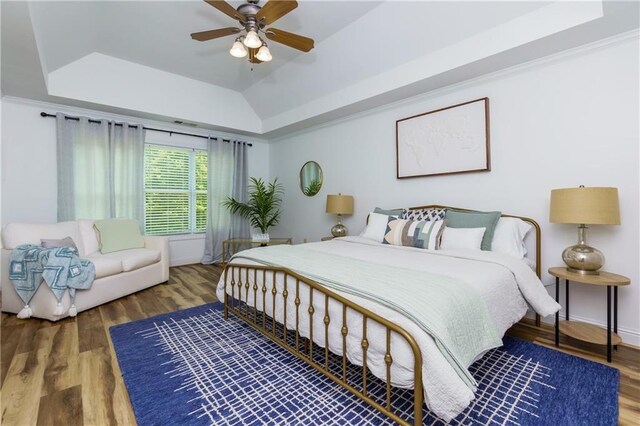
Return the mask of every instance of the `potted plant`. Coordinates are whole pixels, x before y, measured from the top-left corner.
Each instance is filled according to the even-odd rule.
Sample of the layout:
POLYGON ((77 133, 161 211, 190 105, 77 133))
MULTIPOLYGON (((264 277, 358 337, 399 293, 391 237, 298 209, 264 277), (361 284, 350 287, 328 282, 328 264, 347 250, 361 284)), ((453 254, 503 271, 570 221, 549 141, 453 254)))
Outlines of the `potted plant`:
POLYGON ((282 201, 281 197, 284 192, 282 185, 278 181, 276 177, 273 182, 267 184, 260 178, 251 177, 249 186, 248 203, 242 203, 229 196, 222 204, 228 208, 231 214, 236 214, 248 219, 252 227, 260 230, 261 234, 251 238, 255 241, 269 241, 268 229, 278 224, 281 212, 280 208, 282 201))

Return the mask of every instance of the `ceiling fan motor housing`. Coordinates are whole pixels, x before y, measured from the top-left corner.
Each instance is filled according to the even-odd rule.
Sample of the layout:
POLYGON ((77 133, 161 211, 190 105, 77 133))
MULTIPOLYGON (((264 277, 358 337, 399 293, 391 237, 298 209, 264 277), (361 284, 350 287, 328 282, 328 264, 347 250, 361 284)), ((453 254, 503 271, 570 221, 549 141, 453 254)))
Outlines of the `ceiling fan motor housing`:
POLYGON ((264 25, 260 23, 256 20, 255 15, 260 11, 261 7, 257 5, 258 0, 249 0, 249 3, 245 3, 239 6, 237 9, 238 12, 245 17, 244 27, 248 32, 252 29, 257 32, 259 28, 260 29, 264 29, 264 25))

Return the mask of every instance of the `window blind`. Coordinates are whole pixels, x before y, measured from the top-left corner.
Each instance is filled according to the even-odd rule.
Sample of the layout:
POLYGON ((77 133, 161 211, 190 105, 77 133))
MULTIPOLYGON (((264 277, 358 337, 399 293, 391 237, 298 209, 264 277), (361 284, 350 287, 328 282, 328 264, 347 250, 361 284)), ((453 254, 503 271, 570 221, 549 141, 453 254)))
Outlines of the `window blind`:
POLYGON ((145 233, 153 235, 183 234, 206 231, 207 194, 207 155, 206 151, 150 144, 145 144, 145 233))

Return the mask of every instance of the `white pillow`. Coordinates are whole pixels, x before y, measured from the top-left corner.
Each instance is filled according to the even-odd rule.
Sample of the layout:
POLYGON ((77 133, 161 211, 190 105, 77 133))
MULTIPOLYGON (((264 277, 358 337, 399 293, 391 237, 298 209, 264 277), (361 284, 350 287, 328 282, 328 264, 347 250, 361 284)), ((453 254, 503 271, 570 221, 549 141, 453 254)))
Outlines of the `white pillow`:
POLYGON ((387 226, 389 217, 398 217, 396 216, 389 216, 382 214, 370 212, 367 225, 363 231, 360 235, 362 237, 367 238, 380 243, 383 241, 387 226))
POLYGON ((440 249, 460 249, 481 250, 481 243, 486 229, 485 227, 479 228, 451 228, 445 226, 442 235, 440 245, 440 249))
POLYGON ((498 222, 494 232, 494 236, 492 242, 491 251, 504 254, 510 255, 519 259, 523 259, 527 255, 527 250, 524 241, 526 235, 534 226, 518 218, 501 217, 498 222))

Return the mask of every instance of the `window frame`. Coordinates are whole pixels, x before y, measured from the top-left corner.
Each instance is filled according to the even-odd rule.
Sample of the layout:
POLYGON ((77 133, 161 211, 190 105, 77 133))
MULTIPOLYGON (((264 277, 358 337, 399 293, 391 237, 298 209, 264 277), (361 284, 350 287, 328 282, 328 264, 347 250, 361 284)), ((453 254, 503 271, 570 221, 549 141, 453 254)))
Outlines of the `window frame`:
MULTIPOLYGON (((145 235, 158 236, 178 236, 201 235, 205 234, 206 230, 206 220, 203 229, 197 229, 197 214, 196 203, 198 194, 207 194, 207 189, 201 190, 196 189, 196 157, 198 153, 203 153, 208 158, 208 151, 205 149, 176 145, 152 141, 145 141, 144 146, 144 162, 143 167, 145 171, 143 180, 144 202, 144 231, 145 235), (174 151, 182 151, 188 153, 187 190, 175 189, 151 189, 147 188, 146 179, 147 155, 147 147, 153 147, 161 150, 174 151), (186 194, 188 201, 188 230, 183 230, 175 232, 157 233, 147 233, 147 193, 158 194, 166 193, 181 194, 186 194)), ((208 188, 208 181, 204 181, 208 188)))

